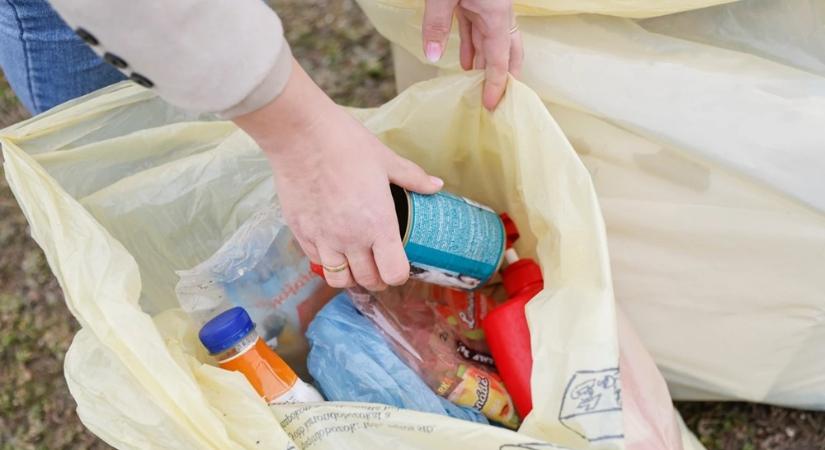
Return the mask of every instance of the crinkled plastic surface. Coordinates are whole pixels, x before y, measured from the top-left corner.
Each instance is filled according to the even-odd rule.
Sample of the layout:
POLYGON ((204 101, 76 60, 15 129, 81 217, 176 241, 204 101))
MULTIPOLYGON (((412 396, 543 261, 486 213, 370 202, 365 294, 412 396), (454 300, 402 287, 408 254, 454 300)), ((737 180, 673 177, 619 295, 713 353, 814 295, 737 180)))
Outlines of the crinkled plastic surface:
MULTIPOLYGON (((749 0, 640 21, 592 15, 560 17, 518 17, 526 54, 521 80, 537 92, 590 171, 606 222, 616 298, 668 381, 674 398, 696 400, 745 400, 824 410, 825 406, 825 272, 822 264, 825 253, 825 90, 825 8, 819 0, 749 0)), ((378 30, 394 43, 396 64, 403 67, 406 82, 433 76, 421 63, 420 11, 380 0, 358 0, 378 30)), ((439 67, 442 74, 457 70, 457 36, 454 32, 439 67)), ((643 3, 618 2, 630 7, 643 3)))
POLYGON ((748 53, 794 67, 825 76, 825 30, 822 26, 825 7, 824 2, 813 0, 786 0, 777 2, 772 0, 748 0, 716 8, 708 8, 660 18, 655 18, 638 22, 646 30, 711 46, 729 49, 741 53, 748 53))
POLYGON ((308 347, 304 334, 312 318, 337 291, 329 287, 309 270, 309 261, 283 220, 279 206, 275 203, 263 207, 242 224, 215 254, 192 269, 178 272, 180 279, 175 288, 177 297, 183 310, 193 316, 200 325, 233 306, 241 306, 248 312, 255 323, 258 332, 298 374, 303 379, 307 379, 306 362, 308 347))
POLYGON ((519 420, 513 402, 494 366, 489 362, 465 358, 458 349, 467 347, 473 343, 464 344, 465 339, 458 330, 439 314, 435 298, 429 285, 413 279, 403 286, 387 289, 381 292, 372 293, 360 288, 353 288, 348 291, 356 308, 374 324, 400 359, 416 372, 430 389, 460 405, 480 410, 488 419, 511 428, 518 428, 519 420))
POLYGON ((336 401, 353 401, 384 404, 412 410, 444 415, 480 423, 487 424, 487 419, 475 410, 458 406, 434 393, 411 368, 404 363, 393 351, 384 337, 372 322, 355 308, 347 294, 341 293, 320 311, 307 330, 307 336, 311 347, 307 363, 311 375, 327 400, 336 401))

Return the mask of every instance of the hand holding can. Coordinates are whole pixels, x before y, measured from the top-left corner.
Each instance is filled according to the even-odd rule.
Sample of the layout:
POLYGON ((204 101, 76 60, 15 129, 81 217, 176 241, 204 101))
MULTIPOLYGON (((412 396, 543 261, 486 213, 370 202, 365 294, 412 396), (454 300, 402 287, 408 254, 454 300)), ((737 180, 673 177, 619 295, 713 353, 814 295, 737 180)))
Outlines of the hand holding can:
MULTIPOLYGON (((484 285, 500 268, 508 238, 508 233, 502 220, 493 210, 469 199, 445 192, 427 195, 410 192, 392 184, 391 190, 399 227, 399 232, 405 253, 409 261, 410 277, 432 284, 459 289, 472 290, 484 285)), ((326 279, 329 269, 313 263, 312 270, 326 279)))

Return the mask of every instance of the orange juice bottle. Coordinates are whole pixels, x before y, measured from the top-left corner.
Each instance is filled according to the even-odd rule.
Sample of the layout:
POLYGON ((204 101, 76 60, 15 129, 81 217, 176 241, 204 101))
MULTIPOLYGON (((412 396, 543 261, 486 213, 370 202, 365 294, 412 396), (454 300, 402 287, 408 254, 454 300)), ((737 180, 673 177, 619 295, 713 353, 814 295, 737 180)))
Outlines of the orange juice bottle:
POLYGON ((314 388, 301 380, 295 373, 260 337, 255 330, 255 326, 247 312, 242 307, 235 307, 220 314, 209 321, 200 330, 199 339, 223 369, 242 373, 262 398, 269 404, 280 403, 319 402, 324 400, 314 388))

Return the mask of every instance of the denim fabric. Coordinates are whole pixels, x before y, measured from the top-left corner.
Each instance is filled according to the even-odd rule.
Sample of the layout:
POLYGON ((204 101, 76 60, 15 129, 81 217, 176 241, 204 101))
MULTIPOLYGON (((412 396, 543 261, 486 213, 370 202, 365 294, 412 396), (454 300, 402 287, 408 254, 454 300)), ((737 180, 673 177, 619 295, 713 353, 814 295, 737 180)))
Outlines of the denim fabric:
POLYGON ((39 113, 59 104, 124 79, 124 75, 104 61, 91 50, 58 15, 45 0, 0 0, 0 64, 10 85, 26 108, 33 114, 39 113))

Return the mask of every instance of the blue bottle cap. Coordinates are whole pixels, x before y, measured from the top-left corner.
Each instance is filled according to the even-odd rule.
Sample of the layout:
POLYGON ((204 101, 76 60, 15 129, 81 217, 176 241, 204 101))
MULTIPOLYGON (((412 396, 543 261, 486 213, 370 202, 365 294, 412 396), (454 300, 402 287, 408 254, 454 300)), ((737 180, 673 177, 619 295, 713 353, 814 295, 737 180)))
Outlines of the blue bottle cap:
POLYGON ((209 321, 202 327, 199 333, 199 338, 202 343, 212 355, 221 353, 231 348, 254 329, 254 324, 247 312, 241 307, 235 307, 220 314, 209 321))

